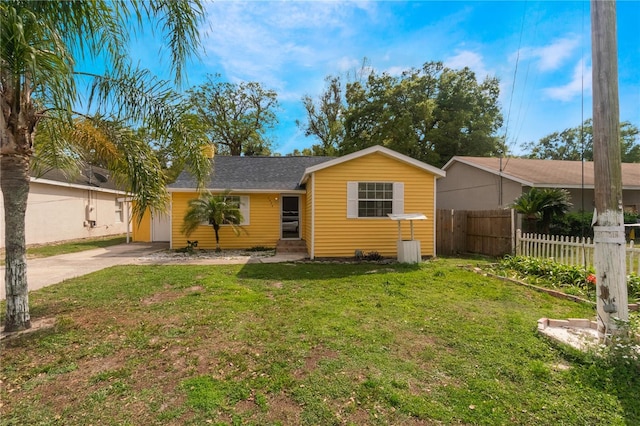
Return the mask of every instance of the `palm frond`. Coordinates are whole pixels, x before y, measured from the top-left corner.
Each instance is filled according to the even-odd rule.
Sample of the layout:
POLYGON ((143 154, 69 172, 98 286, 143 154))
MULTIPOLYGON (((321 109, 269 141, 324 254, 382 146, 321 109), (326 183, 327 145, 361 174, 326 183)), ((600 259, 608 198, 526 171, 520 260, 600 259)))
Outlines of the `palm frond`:
POLYGON ((209 193, 202 193, 199 198, 191 199, 188 203, 188 208, 183 220, 183 225, 181 230, 186 236, 190 236, 203 222, 211 224, 215 228, 221 225, 229 225, 233 232, 239 235, 242 229, 239 225, 242 221, 243 217, 237 204, 229 201, 230 192, 228 190, 221 194, 213 195, 209 193))
MULTIPOLYGON (((32 158, 32 168, 38 176, 51 169, 58 169, 71 176, 79 173, 82 158, 78 154, 72 137, 70 136, 73 129, 65 119, 61 118, 54 119, 46 119, 41 122, 35 138, 34 150, 34 154, 32 158)), ((55 110, 52 114, 58 114, 55 110)))
POLYGON ((186 0, 149 0, 144 3, 149 14, 156 17, 162 30, 164 38, 167 42, 171 56, 171 65, 175 78, 176 83, 180 84, 182 77, 182 67, 188 57, 198 57, 200 46, 200 26, 204 21, 204 10, 200 1, 186 0))

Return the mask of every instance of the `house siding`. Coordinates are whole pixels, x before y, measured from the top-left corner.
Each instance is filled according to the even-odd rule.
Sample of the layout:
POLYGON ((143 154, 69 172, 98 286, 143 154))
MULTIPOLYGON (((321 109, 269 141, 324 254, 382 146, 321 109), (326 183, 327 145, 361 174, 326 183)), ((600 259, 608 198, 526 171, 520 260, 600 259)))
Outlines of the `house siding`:
POLYGON ((509 206, 522 192, 522 185, 506 178, 502 178, 502 203, 500 203, 500 177, 496 175, 462 163, 456 163, 447 169, 447 175, 438 181, 437 194, 438 209, 479 210, 487 210, 505 207, 509 206))
MULTIPOLYGON (((249 225, 241 226, 243 230, 238 237, 229 226, 222 226, 219 231, 220 245, 222 249, 244 249, 258 246, 271 247, 275 246, 280 237, 280 204, 278 200, 282 196, 278 193, 260 194, 250 194, 235 192, 231 195, 244 196, 249 196, 249 225)), ((188 237, 181 232, 184 216, 188 207, 188 201, 198 196, 195 192, 185 193, 175 192, 172 196, 172 207, 171 211, 172 221, 172 249, 187 247, 187 240, 197 240, 199 249, 215 249, 215 234, 211 225, 202 225, 188 237)), ((303 197, 301 197, 301 205, 303 202, 303 197)))
POLYGON ((132 223, 133 223, 132 230, 132 240, 135 242, 151 242, 151 216, 149 210, 144 212, 142 219, 138 222, 134 217, 132 223))
MULTIPOLYGON (((313 257, 353 257, 355 249, 365 252, 375 251, 384 256, 397 256, 398 223, 387 218, 347 218, 347 182, 351 181, 366 182, 404 182, 404 213, 424 213, 429 220, 414 222, 414 238, 421 241, 421 256, 430 256, 434 254, 434 178, 432 174, 378 153, 374 153, 358 158, 313 173, 314 185, 313 193, 315 209, 314 216, 313 257)), ((402 239, 410 239, 410 226, 405 221, 402 225, 402 239)))
MULTIPOLYGON (((477 159, 480 164, 476 167, 460 161, 453 161, 446 169, 447 176, 439 180, 437 188, 437 209, 486 210, 508 207, 523 193, 528 191, 530 187, 521 183, 521 181, 535 181, 538 176, 543 183, 535 183, 535 187, 548 188, 563 188, 569 190, 572 206, 571 211, 593 211, 594 200, 593 177, 590 163, 587 167, 586 175, 576 174, 575 162, 565 162, 568 169, 567 176, 563 175, 557 164, 548 160, 543 161, 554 165, 551 175, 561 183, 555 183, 537 166, 542 175, 536 176, 532 171, 527 171, 519 182, 508 177, 502 177, 502 204, 500 200, 500 178, 496 173, 483 170, 481 166, 487 167, 486 158, 477 159), (585 188, 582 188, 581 179, 586 179, 585 188)), ((624 187, 622 194, 623 206, 629 210, 640 210, 640 186, 633 181, 638 174, 636 164, 622 163, 624 187)), ((515 163, 528 161, 539 162, 543 160, 511 159, 506 158, 503 164, 513 169, 515 163)))
MULTIPOLYGON (((124 234, 126 230, 126 220, 121 222, 116 221, 116 199, 123 196, 112 192, 94 191, 85 189, 40 183, 31 181, 25 219, 25 237, 27 245, 43 244, 77 239, 101 237, 124 234), (86 207, 89 202, 93 204, 96 226, 90 227, 86 221, 86 207)), ((0 221, 0 247, 4 247, 5 239, 5 231, 4 221, 0 221)), ((3 200, 0 192, 0 209, 4 210, 3 200)), ((127 210, 123 204, 123 216, 127 210)))

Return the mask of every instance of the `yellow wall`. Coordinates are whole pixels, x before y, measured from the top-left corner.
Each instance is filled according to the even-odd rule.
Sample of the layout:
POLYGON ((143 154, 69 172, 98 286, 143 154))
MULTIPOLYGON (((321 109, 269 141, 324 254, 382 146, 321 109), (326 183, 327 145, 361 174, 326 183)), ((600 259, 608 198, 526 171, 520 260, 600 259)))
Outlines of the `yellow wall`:
MULTIPOLYGON (((245 230, 241 232, 240 236, 236 236, 229 226, 222 226, 219 233, 221 249, 244 249, 259 246, 274 247, 280 238, 281 194, 276 193, 266 194, 245 194, 235 192, 231 195, 250 196, 249 206, 250 210, 249 217, 250 224, 241 227, 245 230)), ((198 240, 198 248, 207 249, 215 249, 215 234, 211 225, 202 225, 187 238, 181 231, 182 220, 188 207, 188 200, 197 197, 198 193, 172 193, 172 249, 185 247, 187 240, 198 240)), ((302 218, 305 199, 304 194, 301 194, 300 200, 301 216, 302 218)))
MULTIPOLYGON (((387 218, 357 218, 347 219, 347 181, 393 182, 404 182, 404 213, 424 213, 428 219, 424 221, 414 221, 414 238, 421 241, 421 251, 423 256, 433 255, 435 239, 434 232, 434 175, 378 153, 368 155, 315 172, 313 178, 315 178, 314 201, 315 208, 314 239, 315 246, 314 257, 352 257, 356 248, 365 252, 375 251, 385 256, 397 256, 398 223, 387 218)), ((402 239, 410 239, 409 222, 402 222, 402 239)), ((311 178, 307 189, 309 197, 311 178)))
POLYGON ((135 216, 132 221, 132 240, 135 242, 151 242, 151 217, 150 212, 148 209, 143 215, 142 219, 139 224, 135 216))

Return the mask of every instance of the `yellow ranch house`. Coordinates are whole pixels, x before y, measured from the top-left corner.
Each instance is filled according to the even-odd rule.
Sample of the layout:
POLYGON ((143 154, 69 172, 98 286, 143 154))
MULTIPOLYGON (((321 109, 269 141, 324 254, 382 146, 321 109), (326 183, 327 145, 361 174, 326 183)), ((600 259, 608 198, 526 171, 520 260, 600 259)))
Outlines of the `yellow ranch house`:
MULTIPOLYGON (((277 249, 298 245, 312 258, 352 257, 357 253, 376 252, 383 256, 398 256, 398 240, 420 240, 420 255, 424 257, 435 256, 435 206, 436 180, 445 176, 445 171, 381 146, 374 146, 342 157, 308 157, 292 156, 278 157, 216 156, 212 163, 212 173, 205 190, 214 194, 229 190, 232 197, 237 197, 243 217, 241 234, 237 237, 228 226, 220 229, 220 242, 223 249, 243 249, 255 247, 273 247, 277 249), (414 221, 412 226, 392 220, 388 216, 401 217, 406 214, 426 215, 426 220, 414 221)), ((175 249, 187 246, 187 237, 181 232, 183 220, 189 200, 199 196, 195 179, 184 171, 169 188, 170 197, 169 216, 146 215, 140 225, 134 228, 134 241, 169 241, 170 247, 175 249)), ((215 237, 211 225, 203 224, 188 239, 198 241, 198 248, 215 249, 215 237)))

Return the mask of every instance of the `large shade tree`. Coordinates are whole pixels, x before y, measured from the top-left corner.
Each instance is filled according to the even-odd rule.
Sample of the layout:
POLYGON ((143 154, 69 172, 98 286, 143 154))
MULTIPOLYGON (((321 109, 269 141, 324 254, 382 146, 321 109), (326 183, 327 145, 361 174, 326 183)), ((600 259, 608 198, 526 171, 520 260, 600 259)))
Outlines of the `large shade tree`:
POLYGON ((212 143, 216 148, 216 153, 224 155, 270 155, 271 142, 267 136, 267 132, 277 123, 276 110, 278 106, 277 95, 275 91, 264 88, 259 82, 248 82, 234 83, 222 81, 219 75, 209 75, 205 83, 189 90, 189 101, 193 113, 203 124, 212 143))
POLYGON ((453 155, 490 156, 500 152, 505 148, 496 133, 502 124, 502 117, 499 106, 499 83, 497 79, 489 77, 479 82, 474 72, 467 67, 459 70, 446 67, 441 62, 428 62, 418 69, 409 69, 398 75, 376 72, 370 68, 363 68, 356 78, 343 85, 340 79, 333 77, 327 78, 327 87, 315 103, 308 95, 302 99, 308 117, 303 127, 305 135, 318 137, 320 144, 312 146, 312 152, 324 154, 346 154, 374 145, 382 145, 415 158, 442 167, 453 155))
POLYGON ((184 122, 179 100, 170 83, 156 79, 149 72, 132 66, 128 55, 128 34, 149 23, 161 35, 169 53, 172 71, 177 83, 181 80, 184 64, 200 47, 198 27, 205 17, 200 2, 191 0, 126 0, 60 1, 0 1, 0 180, 4 203, 6 262, 5 282, 7 299, 6 304, 5 331, 14 331, 30 327, 25 250, 25 214, 29 189, 30 170, 34 165, 70 168, 87 152, 99 152, 104 163, 112 169, 135 198, 135 212, 138 218, 147 207, 161 208, 165 200, 164 177, 150 146, 131 129, 133 125, 154 129, 157 139, 168 141, 177 156, 185 158, 193 173, 203 178, 209 168, 208 160, 197 147, 207 141, 193 134, 184 122), (79 67, 80 60, 105 64, 105 71, 98 73, 79 67), (89 94, 82 93, 81 87, 90 87, 89 94))
MULTIPOLYGON (((303 129, 305 136, 314 136, 319 140, 319 144, 313 144, 307 151, 303 151, 303 154, 326 156, 331 156, 336 155, 339 145, 344 139, 344 129, 343 118, 345 109, 343 87, 339 77, 328 76, 325 80, 327 85, 316 101, 310 95, 305 95, 302 100, 306 113, 306 121, 297 121, 297 125, 303 129)), ((292 155, 297 155, 296 151, 292 155)))
MULTIPOLYGON (((522 148, 528 152, 527 158, 579 161, 583 159, 593 162, 593 126, 592 119, 588 119, 580 126, 569 128, 559 132, 554 132, 542 138, 537 142, 531 142, 523 144, 522 148)), ((640 128, 628 121, 620 122, 620 141, 621 161, 625 163, 640 163, 640 128)))

